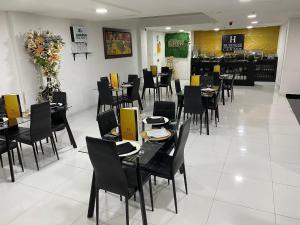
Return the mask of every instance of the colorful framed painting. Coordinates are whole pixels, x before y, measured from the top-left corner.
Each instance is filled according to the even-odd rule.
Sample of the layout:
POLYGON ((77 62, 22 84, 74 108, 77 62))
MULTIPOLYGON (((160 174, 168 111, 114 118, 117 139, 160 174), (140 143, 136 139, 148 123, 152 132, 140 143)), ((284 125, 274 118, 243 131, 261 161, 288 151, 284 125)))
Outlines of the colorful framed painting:
POLYGON ((127 30, 116 29, 112 28, 103 28, 103 39, 104 45, 105 59, 117 58, 124 57, 131 57, 132 55, 132 43, 131 32, 127 30))

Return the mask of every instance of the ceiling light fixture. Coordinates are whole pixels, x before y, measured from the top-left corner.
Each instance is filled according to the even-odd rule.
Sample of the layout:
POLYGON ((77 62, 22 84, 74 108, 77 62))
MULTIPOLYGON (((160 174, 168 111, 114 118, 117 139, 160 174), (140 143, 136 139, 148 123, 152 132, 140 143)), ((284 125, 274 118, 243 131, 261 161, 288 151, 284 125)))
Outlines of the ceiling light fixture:
POLYGON ((108 10, 104 8, 98 8, 97 10, 96 8, 96 13, 100 14, 104 14, 108 12, 108 10))
POLYGON ((164 28, 167 30, 171 30, 171 28, 172 27, 168 26, 164 28))
POLYGON ((247 26, 247 29, 252 29, 254 27, 252 26, 247 26))
POLYGON ((253 21, 250 23, 254 24, 258 24, 258 21, 253 21))
POLYGON ((256 14, 253 12, 252 14, 248 15, 248 18, 251 19, 256 18, 256 14))
POLYGON ((214 32, 215 30, 216 32, 220 30, 220 28, 214 28, 214 32))
POLYGON ((184 30, 182 29, 180 29, 179 32, 184 32, 184 30))

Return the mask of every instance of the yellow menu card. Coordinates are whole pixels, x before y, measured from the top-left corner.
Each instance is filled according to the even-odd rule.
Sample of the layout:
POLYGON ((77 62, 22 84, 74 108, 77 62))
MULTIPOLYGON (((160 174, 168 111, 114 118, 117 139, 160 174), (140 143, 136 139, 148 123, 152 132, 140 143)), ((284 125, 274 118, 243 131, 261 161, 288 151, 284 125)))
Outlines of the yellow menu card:
POLYGON ((138 141, 138 116, 139 111, 137 107, 134 107, 130 108, 121 108, 120 111, 120 127, 122 140, 127 140, 138 141))

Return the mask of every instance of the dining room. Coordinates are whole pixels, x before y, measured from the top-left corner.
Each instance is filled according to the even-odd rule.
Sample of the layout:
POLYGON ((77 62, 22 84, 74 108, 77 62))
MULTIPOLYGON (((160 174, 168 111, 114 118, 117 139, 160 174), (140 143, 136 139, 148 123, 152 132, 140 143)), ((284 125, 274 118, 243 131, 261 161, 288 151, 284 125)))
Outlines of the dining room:
POLYGON ((299 98, 299 82, 295 72, 300 69, 295 56, 299 48, 296 39, 300 37, 299 4, 296 0, 289 0, 289 6, 277 1, 271 8, 269 2, 230 0, 230 4, 204 0, 200 2, 188 0, 186 6, 176 0, 171 6, 165 1, 80 1, 69 0, 46 2, 16 0, 4 3, 0 8, 0 113, 0 225, 90 225, 94 224, 121 225, 227 224, 292 225, 300 223, 299 140, 300 129, 296 111, 285 96, 299 98))

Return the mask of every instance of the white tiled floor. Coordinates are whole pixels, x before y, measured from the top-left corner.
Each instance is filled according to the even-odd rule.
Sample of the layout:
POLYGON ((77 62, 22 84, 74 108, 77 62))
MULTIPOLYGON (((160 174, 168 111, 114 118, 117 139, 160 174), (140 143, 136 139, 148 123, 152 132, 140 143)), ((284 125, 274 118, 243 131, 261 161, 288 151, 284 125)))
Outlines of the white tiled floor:
MULTIPOLYGON (((217 129, 211 121, 211 135, 199 134, 199 125, 193 125, 186 148, 185 156, 188 181, 189 195, 185 195, 183 177, 178 174, 176 178, 179 214, 174 214, 174 207, 172 189, 164 180, 159 180, 158 185, 154 186, 155 212, 147 211, 148 223, 154 225, 262 225, 300 225, 300 128, 286 99, 275 92, 273 83, 259 83, 254 87, 235 87, 235 102, 227 101, 225 106, 220 104, 220 122, 217 129)), ((86 218, 92 168, 87 154, 78 151, 85 150, 85 135, 99 137, 98 127, 95 118, 96 109, 94 108, 70 117, 70 123, 78 145, 78 149, 73 149, 70 145, 65 131, 58 133, 58 147, 61 160, 57 161, 49 145, 45 144, 46 155, 39 154, 40 172, 36 171, 32 150, 24 146, 23 155, 25 166, 25 172, 21 172, 19 165, 15 166, 16 182, 11 184, 7 160, 4 156, 5 169, 0 169, 0 225, 90 225, 95 224, 95 218, 90 219, 86 218)), ((120 202, 118 196, 101 192, 100 197, 100 224, 120 225, 125 223, 125 213, 124 202, 120 202)), ((135 225, 142 225, 138 202, 130 201, 130 224, 135 225)), ((147 93, 147 100, 144 115, 153 112, 147 93)), ((145 185, 145 195, 147 207, 149 210, 149 200, 148 187, 145 185)))

